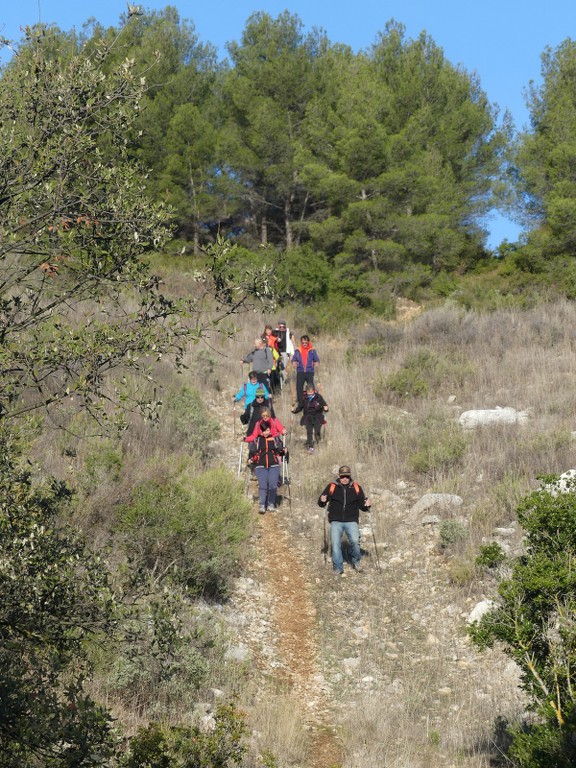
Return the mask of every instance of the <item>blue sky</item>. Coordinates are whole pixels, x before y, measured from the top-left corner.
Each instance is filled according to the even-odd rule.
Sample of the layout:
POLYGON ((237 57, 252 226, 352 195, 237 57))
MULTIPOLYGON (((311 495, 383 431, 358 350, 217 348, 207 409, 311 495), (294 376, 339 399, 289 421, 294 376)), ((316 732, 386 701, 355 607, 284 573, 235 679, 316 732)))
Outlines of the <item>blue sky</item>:
MULTIPOLYGON (((239 39, 247 19, 253 12, 264 11, 275 17, 287 10, 300 16, 306 31, 316 27, 324 29, 331 42, 347 44, 357 51, 369 48, 391 18, 405 25, 407 36, 413 38, 425 30, 443 50, 448 60, 478 74, 481 84, 489 99, 503 110, 509 108, 518 129, 527 125, 528 115, 524 101, 524 92, 530 81, 540 82, 540 56, 547 45, 553 48, 568 37, 576 38, 576 0, 549 0, 545 3, 528 0, 484 0, 474 3, 457 0, 355 0, 351 3, 332 0, 214 0, 192 3, 188 0, 175 0, 171 3, 151 0, 140 3, 144 9, 160 9, 170 4, 176 7, 182 17, 193 21, 200 40, 214 44, 224 57, 226 42, 239 39)), ((3 0, 0 9, 0 35, 17 40, 20 36, 20 27, 37 22, 55 23, 63 29, 78 28, 92 15, 105 26, 117 24, 128 4, 114 0, 98 0, 92 4, 69 0, 3 0)), ((519 232, 518 226, 497 216, 488 226, 490 230, 489 245, 495 246, 505 238, 515 241, 519 232)))

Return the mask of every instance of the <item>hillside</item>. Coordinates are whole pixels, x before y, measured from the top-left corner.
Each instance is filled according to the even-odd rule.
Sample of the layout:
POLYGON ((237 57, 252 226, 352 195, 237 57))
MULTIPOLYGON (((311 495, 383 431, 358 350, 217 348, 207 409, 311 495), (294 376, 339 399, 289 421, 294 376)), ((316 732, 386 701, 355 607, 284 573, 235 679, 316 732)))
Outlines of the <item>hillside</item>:
MULTIPOLYGON (((498 718, 514 721, 523 712, 516 667, 499 650, 478 654, 465 634, 468 615, 479 600, 495 595, 495 577, 473 571, 471 555, 444 541, 450 528, 441 529, 444 520, 473 527, 487 489, 481 470, 473 479, 458 471, 459 481, 450 480, 446 468, 436 480, 411 472, 394 475, 369 444, 363 447, 353 439, 354 426, 341 421, 342 408, 330 409, 326 441, 312 457, 304 454, 303 430, 295 425, 290 440, 291 507, 285 497, 280 510, 256 519, 252 544, 253 556, 246 573, 237 581, 235 594, 225 610, 238 659, 255 665, 257 741, 283 757, 279 764, 327 768, 331 766, 486 766, 495 764, 499 751, 498 718), (316 504, 317 494, 343 461, 353 464, 354 475, 373 498, 372 516, 362 515, 362 544, 367 570, 359 575, 347 568, 345 579, 336 580, 322 554, 323 512, 316 504), (464 502, 460 510, 427 510, 416 504, 425 494, 460 484, 464 502), (268 731, 260 722, 264 697, 268 731)), ((320 376, 326 399, 331 403, 350 396, 340 392, 342 372, 337 367, 349 343, 327 338, 317 341, 325 369, 320 376)), ((410 422, 411 414, 394 406, 373 403, 371 393, 347 379, 354 390, 349 417, 357 423, 366 407, 374 421, 391 411, 410 422)), ((500 541, 509 552, 519 551, 521 534, 511 510, 492 510, 496 523, 488 539, 500 541)), ((238 456, 227 411, 220 400, 228 467, 236 472, 238 456)), ((481 439, 514 443, 527 437, 522 428, 481 430, 481 439)), ((497 404, 484 391, 448 399, 454 415, 470 397, 483 406, 497 404)), ((288 391, 276 406, 285 424, 290 424, 288 391)), ((408 334, 422 335, 422 328, 412 327, 408 334)), ((420 317, 422 324, 439 322, 435 319, 420 317)), ((390 358, 382 364, 391 371, 390 358)))

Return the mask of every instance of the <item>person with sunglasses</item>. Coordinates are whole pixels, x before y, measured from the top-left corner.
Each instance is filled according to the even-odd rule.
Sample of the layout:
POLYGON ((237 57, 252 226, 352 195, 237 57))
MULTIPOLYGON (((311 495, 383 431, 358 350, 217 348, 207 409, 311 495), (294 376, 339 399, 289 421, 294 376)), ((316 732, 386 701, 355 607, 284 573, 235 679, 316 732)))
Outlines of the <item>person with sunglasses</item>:
POLYGON ((351 564, 355 572, 362 572, 361 561, 359 518, 360 511, 369 511, 371 504, 360 485, 352 480, 350 466, 343 465, 339 467, 337 479, 328 484, 322 492, 318 500, 318 505, 322 508, 328 506, 328 520, 330 524, 330 536, 333 570, 337 576, 344 576, 344 560, 342 548, 342 536, 345 532, 349 544, 351 564))
POLYGON ((269 398, 266 396, 263 388, 257 388, 254 400, 250 402, 244 413, 240 417, 241 422, 245 425, 247 425, 247 434, 252 434, 256 424, 261 417, 264 410, 269 410, 274 418, 275 416, 274 410, 269 398))

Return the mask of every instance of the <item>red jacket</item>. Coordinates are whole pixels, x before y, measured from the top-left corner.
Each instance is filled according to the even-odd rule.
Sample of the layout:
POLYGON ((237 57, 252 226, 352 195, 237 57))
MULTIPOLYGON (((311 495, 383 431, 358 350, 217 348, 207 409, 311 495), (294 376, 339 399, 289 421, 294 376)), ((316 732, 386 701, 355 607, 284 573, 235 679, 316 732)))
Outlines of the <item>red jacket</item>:
MULTIPOLYGON (((281 423, 279 419, 272 417, 270 420, 270 433, 271 437, 280 436, 286 432, 285 427, 281 423)), ((262 420, 260 419, 256 424, 252 433, 245 438, 245 442, 253 442, 262 434, 261 425, 262 420)))

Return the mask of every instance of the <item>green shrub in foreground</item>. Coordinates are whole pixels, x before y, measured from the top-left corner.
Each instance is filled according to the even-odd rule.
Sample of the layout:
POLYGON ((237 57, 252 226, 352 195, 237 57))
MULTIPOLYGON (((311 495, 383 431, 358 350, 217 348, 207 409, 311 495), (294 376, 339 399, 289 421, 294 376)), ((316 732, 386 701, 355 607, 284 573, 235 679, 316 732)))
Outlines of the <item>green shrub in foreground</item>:
POLYGON ((499 605, 470 627, 471 637, 480 649, 499 643, 503 649, 518 665, 522 674, 522 685, 539 720, 527 728, 512 730, 513 742, 509 752, 518 768, 567 768, 576 764, 576 604, 576 488, 574 484, 563 493, 555 487, 557 478, 545 477, 546 489, 535 491, 524 498, 518 508, 518 519, 526 533, 525 554, 514 561, 511 575, 499 584, 499 605))
POLYGON ((130 741, 129 750, 121 764, 121 768, 143 768, 147 766, 155 768, 231 768, 242 765, 242 761, 247 749, 244 743, 246 729, 243 714, 231 705, 225 705, 218 708, 214 717, 214 728, 210 730, 203 730, 197 726, 181 727, 153 724, 141 729, 130 741))
POLYGON ((169 480, 165 483, 151 482, 143 483, 134 490, 132 502, 120 509, 118 528, 123 535, 126 549, 136 568, 157 578, 170 580, 185 587, 193 593, 212 599, 219 599, 227 593, 229 580, 236 573, 243 546, 249 534, 250 505, 243 495, 241 487, 233 476, 224 469, 207 471, 192 478, 184 477, 169 480))

